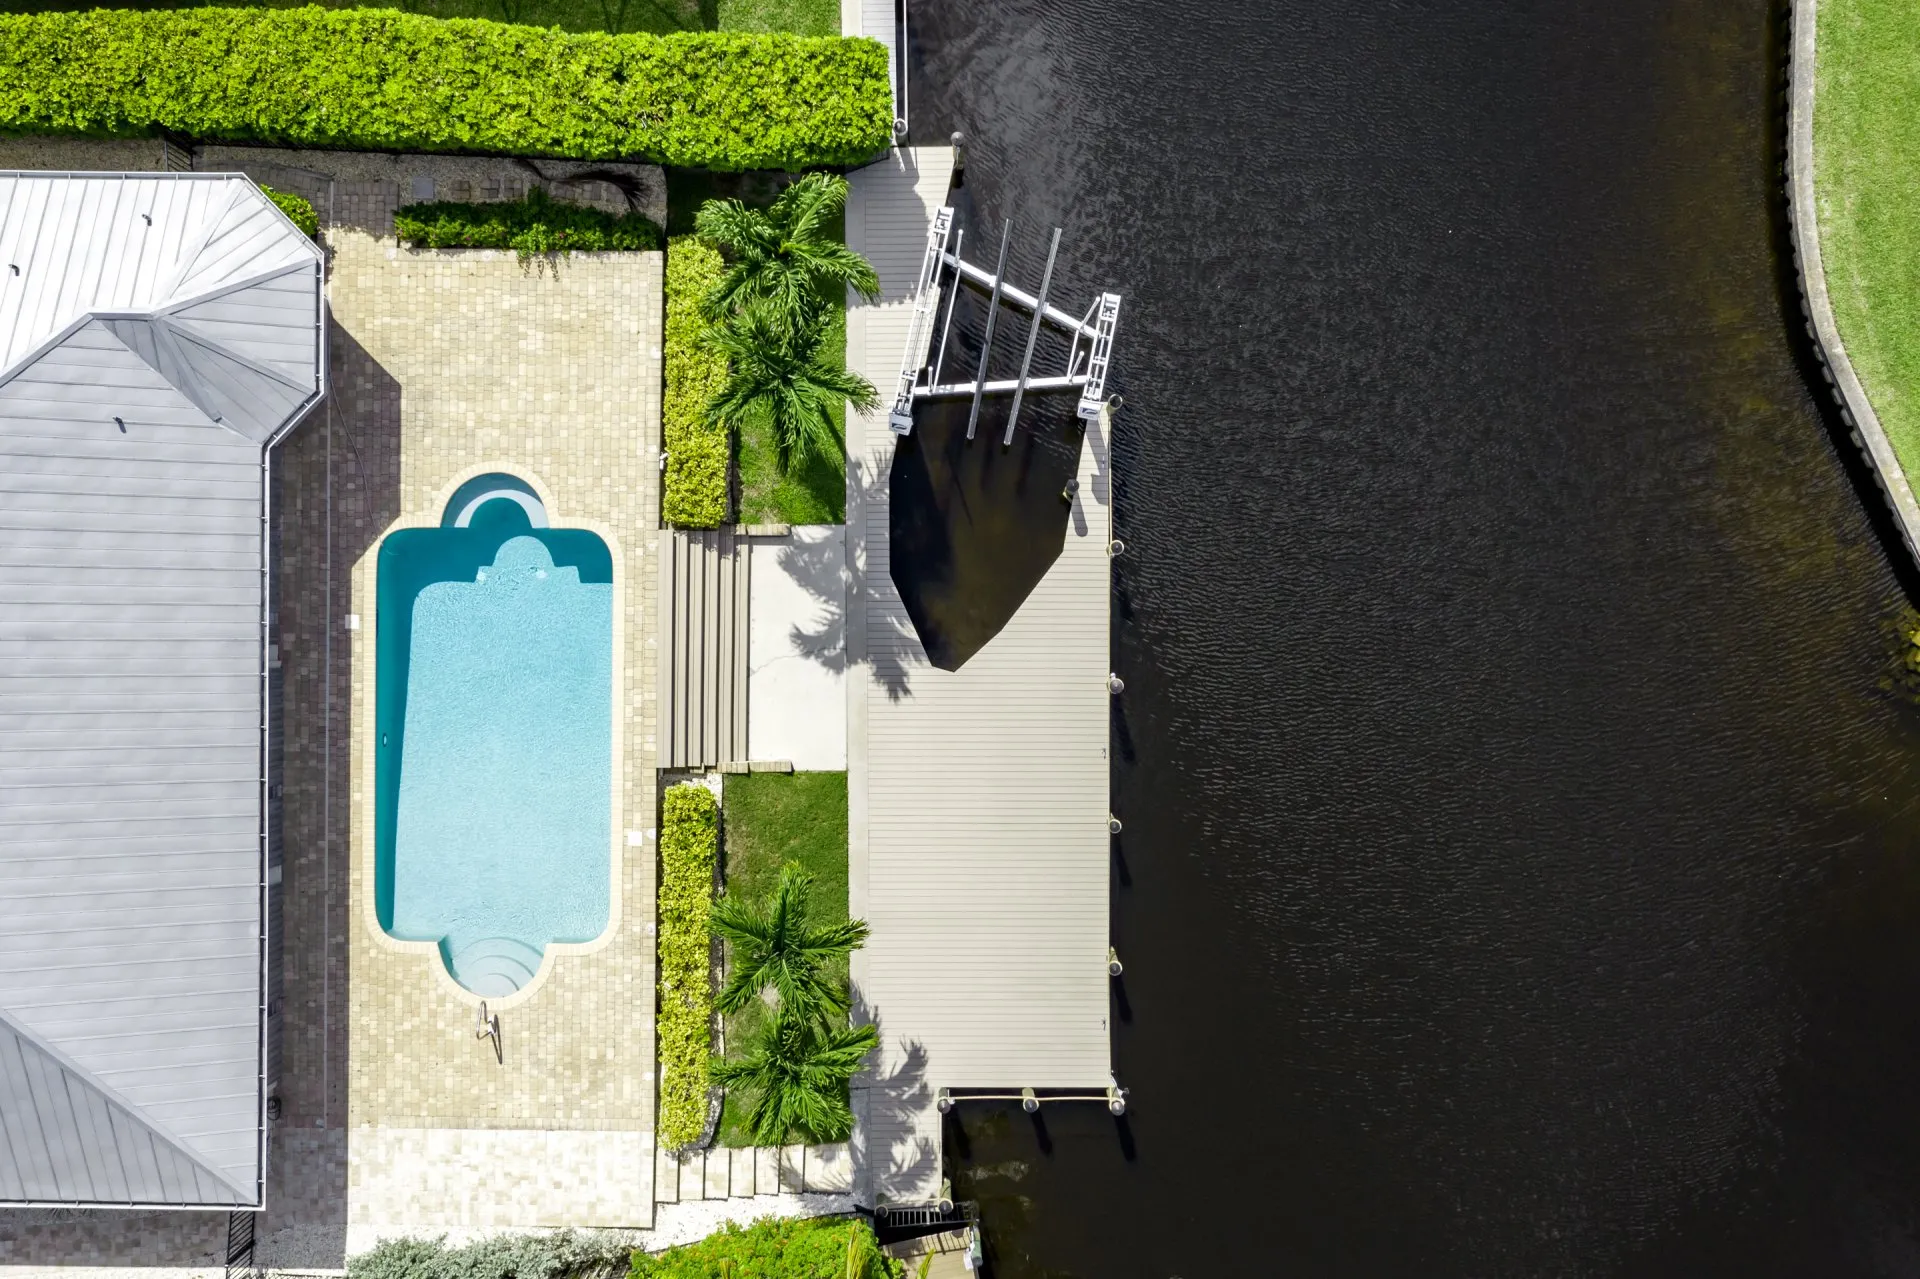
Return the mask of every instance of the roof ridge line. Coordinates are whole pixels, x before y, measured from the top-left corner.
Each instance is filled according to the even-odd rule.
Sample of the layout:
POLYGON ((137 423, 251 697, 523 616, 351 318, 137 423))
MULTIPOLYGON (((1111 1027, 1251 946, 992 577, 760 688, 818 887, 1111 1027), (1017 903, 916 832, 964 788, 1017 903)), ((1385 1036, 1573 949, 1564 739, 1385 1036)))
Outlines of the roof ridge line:
POLYGON ((310 394, 314 388, 294 381, 289 375, 242 354, 225 343, 191 328, 192 321, 170 313, 156 316, 152 322, 158 327, 164 327, 176 340, 189 342, 213 352, 261 376, 276 382, 299 394, 310 394))
POLYGON ((239 189, 253 185, 243 178, 238 184, 230 184, 227 189, 225 202, 218 207, 217 211, 209 210, 190 251, 183 251, 177 259, 168 275, 158 282, 153 295, 156 300, 170 297, 182 287, 240 198, 239 189))
POLYGON ((243 1203, 253 1201, 256 1192, 238 1187, 227 1174, 213 1166, 198 1148, 155 1119, 42 1035, 22 1023, 0 1005, 0 1025, 32 1045, 109 1103, 125 1112, 131 1120, 143 1126, 218 1183, 237 1194, 243 1203))
POLYGON ((155 307, 147 312, 118 312, 110 314, 136 315, 157 319, 173 317, 176 313, 296 272, 313 271, 321 265, 321 259, 317 253, 308 259, 269 269, 155 307))

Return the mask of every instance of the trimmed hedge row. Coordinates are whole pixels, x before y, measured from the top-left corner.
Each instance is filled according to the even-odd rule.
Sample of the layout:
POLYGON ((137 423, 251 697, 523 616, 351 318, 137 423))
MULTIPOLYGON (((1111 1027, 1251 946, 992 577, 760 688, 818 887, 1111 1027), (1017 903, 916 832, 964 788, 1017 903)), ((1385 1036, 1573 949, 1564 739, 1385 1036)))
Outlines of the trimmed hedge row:
POLYGON ((708 1238, 654 1255, 634 1252, 628 1279, 711 1279, 715 1276, 753 1276, 757 1279, 893 1279, 906 1273, 904 1264, 880 1253, 872 1229, 860 1218, 764 1218, 744 1228, 733 1222, 708 1238))
POLYGON ((697 1142, 705 1132, 708 1109, 712 1011, 710 918, 718 839, 718 806, 711 790, 696 783, 669 787, 662 795, 658 905, 659 1008, 656 1023, 660 1075, 657 1138, 661 1149, 679 1149, 697 1142))
POLYGON ((404 1238, 383 1240, 370 1250, 346 1260, 347 1279, 561 1279, 619 1279, 631 1266, 631 1244, 614 1233, 562 1231, 556 1233, 496 1236, 461 1246, 448 1246, 443 1236, 434 1239, 404 1238))
POLYGON ((305 198, 293 193, 284 192, 262 185, 260 191, 287 216, 301 232, 310 238, 317 236, 319 228, 317 213, 310 202, 305 198))
POLYGON ((403 206, 395 212, 396 236, 413 248, 514 248, 523 262, 536 255, 582 252, 655 250, 661 247, 661 228, 640 213, 617 215, 590 206, 556 201, 536 187, 523 200, 486 203, 442 201, 403 206))
POLYGON ((709 529, 725 522, 729 506, 730 432, 710 422, 706 407, 727 380, 727 360, 701 341, 707 325, 700 315, 701 303, 725 269, 721 253, 695 235, 674 236, 668 244, 665 279, 663 433, 668 462, 663 480, 662 513, 666 524, 709 529))
POLYGON ((498 153, 596 159, 635 157, 672 165, 723 170, 861 164, 888 146, 893 118, 886 51, 874 40, 740 33, 578 34, 471 19, 441 20, 388 9, 279 9, 224 8, 0 14, 0 132, 140 136, 161 128, 203 139, 376 150, 498 153))

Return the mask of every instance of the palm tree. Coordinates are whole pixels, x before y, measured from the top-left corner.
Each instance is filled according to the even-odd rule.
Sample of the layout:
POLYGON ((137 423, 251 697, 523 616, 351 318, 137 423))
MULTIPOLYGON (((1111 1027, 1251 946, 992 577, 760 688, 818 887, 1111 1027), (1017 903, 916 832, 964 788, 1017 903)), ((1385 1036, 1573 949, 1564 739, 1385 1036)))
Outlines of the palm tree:
POLYGON ((754 420, 770 423, 777 463, 782 472, 816 454, 838 459, 844 447, 829 412, 835 403, 845 401, 866 412, 879 407, 878 393, 870 382, 822 353, 824 329, 816 320, 791 328, 769 305, 757 303, 707 332, 706 342, 729 359, 729 378, 707 407, 712 422, 737 429, 754 420))
POLYGON ((853 1127, 847 1086, 865 1058, 878 1044, 878 1032, 873 1025, 832 1028, 804 1010, 784 1005, 777 1009, 748 1053, 741 1060, 714 1059, 710 1066, 712 1080, 730 1088, 739 1087, 753 1097, 748 1121, 756 1144, 783 1145, 795 1130, 817 1143, 844 1140, 853 1127))
POLYGON ((696 215, 696 231, 724 250, 731 264, 702 305, 709 320, 717 320, 757 303, 766 303, 794 329, 815 318, 835 287, 852 288, 870 301, 878 296, 879 282, 870 262, 829 235, 827 225, 848 197, 846 178, 825 172, 810 172, 795 180, 766 211, 748 207, 736 199, 706 201, 696 215))
POLYGON ((831 1014, 844 1014, 848 1006, 847 993, 823 971, 831 962, 845 957, 862 945, 870 932, 864 920, 851 920, 838 924, 815 926, 808 921, 812 877, 795 865, 786 865, 772 895, 761 905, 737 901, 729 894, 717 900, 711 911, 711 928, 732 945, 730 977, 714 1003, 719 1012, 730 1015, 751 1003, 761 991, 771 986, 779 995, 781 1012, 799 1020, 823 1020, 831 1014))

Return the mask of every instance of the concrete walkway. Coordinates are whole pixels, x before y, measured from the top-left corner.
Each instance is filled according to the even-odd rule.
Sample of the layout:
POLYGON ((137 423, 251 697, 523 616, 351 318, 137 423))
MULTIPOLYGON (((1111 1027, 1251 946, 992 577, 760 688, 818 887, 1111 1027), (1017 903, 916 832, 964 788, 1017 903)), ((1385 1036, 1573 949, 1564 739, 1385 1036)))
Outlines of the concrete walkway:
POLYGON ((844 527, 837 525, 795 526, 779 537, 754 537, 751 547, 748 740, 753 761, 788 761, 797 770, 840 771, 846 768, 845 617, 847 588, 844 527))
MULTIPOLYGON (((853 580, 848 689, 851 898, 853 913, 872 924, 871 942, 853 961, 858 998, 882 1031, 880 1060, 855 1101, 866 1105, 855 1157, 877 1202, 926 1200, 936 1194, 943 1176, 936 1094, 940 1088, 1066 1088, 1099 1094, 1110 1080, 1108 922, 1110 504, 1106 423, 1088 423, 1062 552, 1002 631, 955 672, 929 665, 889 573, 889 478, 896 442, 882 414, 849 418, 849 559, 853 580)), ((852 175, 848 241, 874 261, 884 287, 881 301, 849 312, 849 361, 888 393, 897 380, 909 313, 907 296, 922 261, 928 220, 946 196, 952 154, 942 148, 904 151, 852 175)), ((985 435, 968 448, 1000 448, 985 435)))

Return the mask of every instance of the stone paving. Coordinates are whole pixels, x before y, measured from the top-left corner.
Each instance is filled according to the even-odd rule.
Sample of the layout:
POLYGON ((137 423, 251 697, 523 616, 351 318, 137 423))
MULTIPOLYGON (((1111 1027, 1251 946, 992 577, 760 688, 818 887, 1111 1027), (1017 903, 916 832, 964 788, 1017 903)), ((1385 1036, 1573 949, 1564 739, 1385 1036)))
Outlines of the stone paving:
POLYGON ((206 172, 244 171, 257 182, 307 197, 324 222, 381 235, 393 234, 393 211, 399 204, 436 200, 487 202, 522 198, 537 184, 557 198, 617 213, 640 212, 663 226, 666 218, 666 187, 662 170, 653 165, 491 157, 320 151, 206 144, 193 149, 192 168, 206 172))
POLYGON ((409 251, 349 229, 331 235, 335 332, 336 562, 350 565, 350 594, 338 583, 334 655, 351 668, 345 749, 351 750, 347 1093, 349 1226, 645 1226, 651 1222, 654 961, 654 676, 650 620, 656 608, 661 255, 588 255, 522 266, 510 253, 409 251), (558 953, 532 987, 499 1004, 505 1062, 473 1034, 478 1003, 448 979, 436 952, 393 942, 375 924, 371 898, 370 626, 377 542, 390 527, 437 522, 451 490, 475 473, 512 472, 544 492, 554 524, 597 531, 615 554, 616 653, 625 724, 616 741, 625 836, 616 877, 615 924, 603 942, 558 953))

